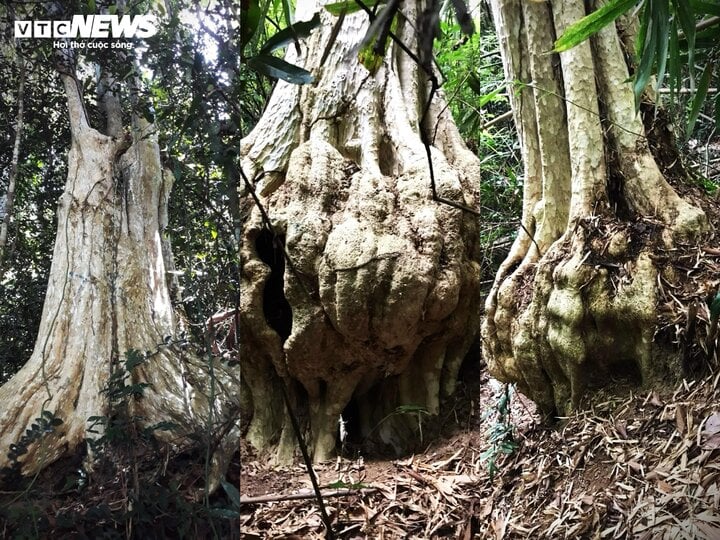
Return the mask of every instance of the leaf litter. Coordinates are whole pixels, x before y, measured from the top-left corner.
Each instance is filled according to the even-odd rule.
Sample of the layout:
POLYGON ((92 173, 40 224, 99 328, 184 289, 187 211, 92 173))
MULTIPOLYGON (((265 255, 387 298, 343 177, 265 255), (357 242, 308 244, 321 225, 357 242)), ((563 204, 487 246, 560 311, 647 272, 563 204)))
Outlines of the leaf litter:
MULTIPOLYGON (((491 477, 481 456, 488 449, 488 420, 468 419, 463 428, 435 442, 423 453, 396 460, 339 459, 315 467, 322 486, 336 538, 394 539, 399 538, 520 539, 554 538, 575 539, 720 539, 720 425, 719 372, 701 382, 683 380, 675 389, 632 392, 618 398, 617 391, 601 390, 584 409, 551 427, 541 424, 522 396, 513 397, 512 420, 517 427, 518 449, 512 454, 497 457, 497 472, 491 477)), ((322 521, 303 466, 274 467, 244 444, 241 449, 241 538, 307 539, 325 537, 322 521), (279 500, 291 494, 306 494, 307 499, 279 500), (252 502, 261 490, 270 501, 252 502)), ((492 408, 492 391, 481 387, 479 408, 492 408)))

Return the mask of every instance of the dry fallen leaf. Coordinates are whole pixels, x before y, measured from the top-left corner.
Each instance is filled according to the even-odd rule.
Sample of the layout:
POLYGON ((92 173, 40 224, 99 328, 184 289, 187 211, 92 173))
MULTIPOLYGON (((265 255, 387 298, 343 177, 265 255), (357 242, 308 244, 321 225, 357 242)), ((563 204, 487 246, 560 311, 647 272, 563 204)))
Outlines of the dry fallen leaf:
POLYGON ((498 540, 502 540, 505 536, 507 525, 507 521, 505 516, 500 515, 492 522, 492 526, 495 533, 495 538, 498 540))
POLYGON ((684 435, 687 429, 686 422, 685 417, 686 419, 686 410, 685 406, 681 404, 677 404, 676 409, 676 420, 677 428, 679 433, 684 435))
POLYGON ((709 450, 720 449, 720 433, 717 433, 712 436, 707 438, 703 437, 703 440, 701 444, 701 448, 705 450, 709 450))
MULTIPOLYGON (((594 540, 676 538, 720 540, 720 462, 716 459, 720 445, 720 410, 717 397, 719 371, 714 384, 680 384, 674 394, 664 391, 629 397, 624 402, 613 396, 571 416, 561 429, 524 432, 520 449, 499 461, 500 471, 491 479, 486 472, 487 465, 480 457, 485 448, 476 435, 468 436, 466 445, 451 441, 434 454, 419 454, 404 461, 387 461, 365 464, 376 491, 326 501, 336 522, 343 525, 338 537, 392 540, 407 538, 590 538, 594 540)), ((315 501, 309 500, 266 504, 241 517, 241 526, 250 538, 290 538, 289 533, 305 538, 322 540, 323 526, 318 520, 315 501)), ((325 475, 333 480, 340 475, 329 467, 325 475)), ((339 468, 343 479, 350 473, 344 464, 339 468)), ((250 464, 245 480, 255 471, 250 464)), ((296 476, 306 473, 298 465, 296 476)), ((296 477, 291 485, 303 484, 296 477)))
POLYGON ((657 484, 659 489, 663 492, 666 493, 672 493, 673 489, 671 485, 667 482, 663 480, 658 480, 657 484))
POLYGON ((479 519, 483 519, 490 515, 492 511, 493 507, 493 500, 489 499, 485 504, 483 508, 479 514, 479 519))
POLYGON ((720 448, 720 413, 717 412, 707 417, 704 423, 704 428, 701 434, 701 448, 707 450, 712 450, 720 448))
POLYGON ((704 432, 710 436, 720 432, 720 413, 715 413, 706 419, 704 426, 704 432))

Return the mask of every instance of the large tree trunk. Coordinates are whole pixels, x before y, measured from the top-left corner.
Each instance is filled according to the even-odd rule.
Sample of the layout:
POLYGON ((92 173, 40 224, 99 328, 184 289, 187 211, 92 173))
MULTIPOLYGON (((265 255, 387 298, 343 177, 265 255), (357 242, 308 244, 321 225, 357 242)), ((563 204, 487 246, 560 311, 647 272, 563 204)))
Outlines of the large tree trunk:
MULTIPOLYGON (((137 417, 143 427, 163 421, 176 423, 180 430, 167 436, 175 442, 182 442, 189 432, 206 433, 212 421, 216 432, 221 421, 233 421, 225 416, 239 401, 239 380, 233 380, 232 372, 217 365, 214 372, 216 395, 211 397, 208 371, 196 357, 176 346, 177 323, 168 293, 163 231, 167 223, 167 204, 172 182, 171 173, 161 167, 155 127, 136 117, 127 133, 122 130, 120 104, 109 91, 104 99, 107 122, 106 135, 89 126, 76 79, 67 74, 62 76, 68 99, 72 135, 66 187, 59 204, 57 237, 39 334, 31 359, 13 378, 0 388, 0 467, 10 464, 5 451, 11 444, 28 443, 28 451, 18 459, 25 474, 35 471, 63 456, 77 452, 86 437, 98 437, 88 432, 88 417, 109 415, 107 388, 111 371, 120 367, 128 351, 138 351, 147 357, 133 372, 128 384, 149 383, 141 399, 133 401, 127 414, 137 417), (38 441, 27 437, 26 431, 45 410, 64 421, 53 433, 45 433, 38 441)), ((221 442, 214 458, 213 485, 239 440, 231 435, 221 442)))
MULTIPOLYGON (((282 428, 278 457, 288 458, 295 447, 278 387, 284 379, 300 412, 307 411, 310 440, 316 461, 327 458, 335 448, 338 418, 350 404, 352 436, 358 442, 371 435, 376 443, 402 452, 418 440, 418 414, 392 414, 399 406, 414 406, 436 415, 441 397, 452 392, 458 369, 479 328, 479 259, 477 217, 433 200, 426 152, 419 133, 423 129, 430 140, 438 195, 476 209, 479 201, 479 160, 466 149, 440 98, 433 102, 427 125, 419 125, 430 87, 426 76, 406 54, 392 44, 381 67, 374 75, 358 64, 357 51, 369 24, 367 14, 349 14, 325 63, 319 65, 335 20, 323 13, 323 26, 307 40, 302 58, 291 49, 287 58, 315 74, 317 83, 300 87, 279 82, 260 122, 241 144, 242 168, 250 178, 267 171, 255 187, 272 222, 275 237, 263 227, 260 212, 256 207, 244 227, 242 252, 241 367, 253 415, 247 438, 256 446, 265 447, 276 441, 282 428)), ((397 33, 408 46, 415 48, 414 24, 423 5, 405 1, 397 33)), ((299 4, 297 20, 309 19, 319 7, 312 0, 299 4)))
MULTIPOLYGON (((628 20, 604 29, 597 36, 558 56, 548 54, 555 36, 586 14, 582 0, 537 3, 518 0, 492 1, 507 80, 520 83, 510 92, 525 165, 524 201, 521 230, 507 259, 502 263, 487 301, 482 333, 484 354, 491 372, 502 381, 516 382, 521 390, 537 401, 546 412, 564 414, 577 405, 585 388, 618 375, 647 384, 669 374, 679 374, 678 366, 654 339, 657 321, 658 279, 677 281, 654 257, 664 250, 670 251, 681 242, 695 239, 709 228, 703 210, 680 197, 667 178, 670 171, 683 173, 671 155, 655 156, 650 146, 659 141, 665 149, 672 147, 668 130, 647 131, 640 115, 636 114, 628 64, 633 52, 624 49, 623 42, 632 43, 632 26, 628 20)), ((682 173, 674 176, 682 183, 682 173)))

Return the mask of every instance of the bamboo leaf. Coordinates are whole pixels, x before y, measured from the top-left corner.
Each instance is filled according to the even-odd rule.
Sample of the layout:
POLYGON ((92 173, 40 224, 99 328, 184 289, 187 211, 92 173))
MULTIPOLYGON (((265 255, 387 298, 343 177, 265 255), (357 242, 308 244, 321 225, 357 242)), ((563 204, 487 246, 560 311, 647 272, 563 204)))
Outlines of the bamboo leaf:
POLYGON ((500 87, 486 94, 481 95, 479 102, 477 106, 480 108, 484 107, 488 103, 496 98, 504 89, 504 87, 500 87))
POLYGON ((652 16, 653 4, 653 0, 649 0, 646 4, 643 16, 643 27, 641 30, 641 36, 644 37, 644 42, 640 42, 639 45, 642 51, 641 60, 635 74, 634 92, 636 101, 636 109, 639 110, 641 96, 652 74, 652 70, 656 54, 658 37, 658 26, 652 16))
POLYGON ((292 37, 292 41, 294 41, 296 50, 299 56, 300 52, 299 39, 296 33, 294 26, 294 19, 293 19, 289 0, 282 0, 283 13, 286 21, 289 26, 292 37))
POLYGON ((287 23, 289 27, 292 27, 294 20, 289 0, 282 0, 281 2, 283 10, 283 14, 287 23))
POLYGON ((709 62, 705 67, 699 82, 693 99, 686 129, 686 141, 692 133, 695 123, 699 115, 701 109, 705 101, 714 66, 714 62, 709 62))
POLYGON ((657 56, 656 60, 657 66, 656 90, 660 88, 664 79, 669 47, 669 30, 668 26, 670 17, 669 12, 669 0, 655 0, 656 10, 653 15, 657 21, 657 56))
POLYGON ((668 55, 669 59, 668 65, 669 73, 670 101, 674 100, 675 93, 681 84, 681 69, 677 20, 674 17, 671 23, 669 49, 668 55))
POLYGON ((223 488, 228 496, 234 507, 239 508, 240 506, 240 495, 238 489, 233 485, 229 483, 224 479, 221 479, 221 484, 223 488))
POLYGON ((599 9, 581 19, 566 29, 562 36, 555 41, 553 52, 563 52, 577 45, 612 22, 621 15, 637 4, 638 0, 611 0, 599 9))
POLYGON ((690 87, 694 88, 693 68, 694 64, 695 36, 696 32, 695 27, 695 18, 692 7, 687 0, 672 0, 674 11, 684 35, 684 37, 687 41, 688 60, 688 64, 690 71, 690 87))
MULTIPOLYGON (((650 10, 649 12, 647 5, 646 5, 642 11, 642 15, 639 33, 636 38, 635 49, 635 56, 639 59, 642 55, 644 45, 646 41, 647 32, 649 27, 650 10)), ((649 3, 649 0, 645 0, 645 4, 649 3)))
POLYGON ((312 30, 320 25, 320 13, 316 13, 310 21, 306 21, 300 22, 290 25, 271 37, 263 46, 258 53, 260 55, 266 55, 276 50, 285 46, 297 38, 304 38, 309 36, 312 30))
POLYGON ((269 77, 280 79, 293 84, 308 84, 314 82, 314 77, 307 71, 274 56, 260 55, 247 59, 247 65, 256 71, 269 77))
POLYGON ((691 0, 690 4, 695 13, 709 15, 720 16, 720 2, 712 2, 700 0, 691 0))
MULTIPOLYGON (((695 51, 702 49, 707 49, 710 54, 716 50, 720 41, 720 26, 713 26, 702 31, 696 34, 695 39, 695 51)), ((695 61, 701 61, 696 54, 695 61)))
POLYGON ((241 19, 240 23, 241 29, 241 46, 244 48, 252 39, 255 34, 260 22, 264 16, 257 0, 248 0, 242 2, 241 9, 241 19))

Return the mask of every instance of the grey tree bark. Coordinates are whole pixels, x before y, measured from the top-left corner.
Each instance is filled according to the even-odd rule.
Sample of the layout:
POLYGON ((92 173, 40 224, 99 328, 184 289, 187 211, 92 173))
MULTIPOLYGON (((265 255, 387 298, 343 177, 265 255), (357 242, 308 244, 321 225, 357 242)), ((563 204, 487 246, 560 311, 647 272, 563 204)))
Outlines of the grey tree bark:
MULTIPOLYGON (((265 448, 280 440, 277 457, 290 459, 295 441, 285 414, 279 384, 287 385, 306 424, 315 461, 329 457, 335 448, 339 417, 350 404, 352 437, 402 452, 419 439, 418 411, 436 415, 442 398, 453 391, 458 369, 479 328, 479 277, 478 224, 475 216, 432 200, 426 152, 419 133, 423 130, 429 138, 439 196, 476 208, 479 201, 479 161, 464 145, 441 98, 433 102, 427 123, 421 124, 421 116, 429 94, 429 81, 414 62, 395 45, 391 45, 379 70, 374 75, 358 64, 357 51, 368 27, 367 14, 348 14, 325 63, 319 64, 335 20, 323 12, 322 25, 307 41, 299 58, 291 48, 287 58, 315 74, 316 83, 300 87, 279 82, 259 123, 241 143, 242 168, 249 178, 265 173, 254 187, 272 222, 272 233, 265 228, 256 207, 244 227, 242 252, 241 365, 251 421, 247 437, 256 447, 265 448)), ((412 50, 416 47, 415 22, 424 2, 404 2, 397 33, 412 50)), ((321 6, 310 0, 298 3, 297 20, 308 20, 321 6)))

